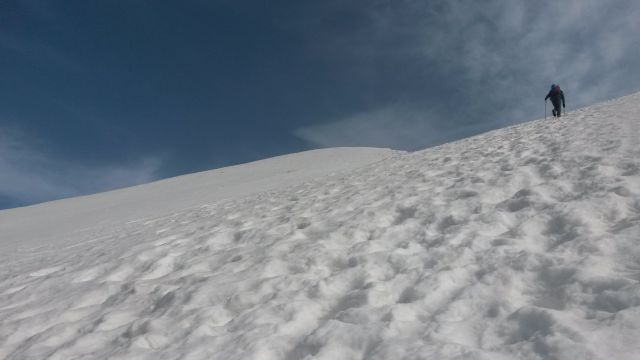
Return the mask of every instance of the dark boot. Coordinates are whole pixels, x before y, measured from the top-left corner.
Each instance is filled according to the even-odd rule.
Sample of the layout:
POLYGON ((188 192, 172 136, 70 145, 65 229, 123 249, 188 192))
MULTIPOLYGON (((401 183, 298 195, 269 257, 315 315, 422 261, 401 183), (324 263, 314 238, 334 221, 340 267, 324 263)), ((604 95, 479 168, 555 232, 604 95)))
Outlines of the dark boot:
POLYGON ((557 110, 553 109, 552 110, 553 117, 556 117, 556 111, 557 110))

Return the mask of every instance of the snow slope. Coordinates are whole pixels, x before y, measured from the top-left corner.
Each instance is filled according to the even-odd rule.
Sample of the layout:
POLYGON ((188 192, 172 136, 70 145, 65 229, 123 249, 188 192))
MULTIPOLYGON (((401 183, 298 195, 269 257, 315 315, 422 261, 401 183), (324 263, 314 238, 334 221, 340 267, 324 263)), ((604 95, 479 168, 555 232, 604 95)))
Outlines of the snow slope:
POLYGON ((316 150, 281 156, 255 162, 166 179, 138 186, 82 197, 57 201, 0 212, 0 245, 4 250, 44 245, 55 246, 61 241, 81 241, 88 237, 94 238, 103 231, 110 232, 113 226, 128 221, 160 216, 172 212, 229 198, 238 198, 261 192, 285 187, 333 173, 352 169, 402 153, 395 150, 371 148, 334 148, 316 150))
POLYGON ((397 156, 353 170, 239 198, 232 197, 113 227, 93 238, 63 246, 24 249, 3 259, 0 269, 0 357, 12 359, 480 359, 638 359, 640 352, 640 231, 640 94, 633 95, 570 113, 565 118, 530 122, 414 153, 397 156))

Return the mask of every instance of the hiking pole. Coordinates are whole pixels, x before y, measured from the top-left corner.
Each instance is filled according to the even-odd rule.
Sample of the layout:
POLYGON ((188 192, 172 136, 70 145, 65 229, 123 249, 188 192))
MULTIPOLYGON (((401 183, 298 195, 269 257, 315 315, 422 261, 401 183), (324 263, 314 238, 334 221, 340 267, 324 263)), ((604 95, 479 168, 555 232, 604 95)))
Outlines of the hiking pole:
POLYGON ((545 98, 545 121, 547 119, 546 108, 547 102, 545 98))

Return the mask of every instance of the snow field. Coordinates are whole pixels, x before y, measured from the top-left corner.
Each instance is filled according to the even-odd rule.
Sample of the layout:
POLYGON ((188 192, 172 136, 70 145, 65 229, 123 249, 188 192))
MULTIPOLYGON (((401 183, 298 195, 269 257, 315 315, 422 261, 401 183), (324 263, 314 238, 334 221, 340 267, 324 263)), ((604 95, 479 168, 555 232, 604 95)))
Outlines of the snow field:
POLYGON ((35 246, 54 248, 77 242, 98 241, 102 238, 100 230, 105 229, 105 234, 111 234, 113 227, 129 221, 137 223, 142 219, 156 218, 171 213, 227 199, 235 199, 267 191, 272 191, 330 174, 355 168, 403 153, 389 149, 367 148, 332 148, 314 150, 280 156, 259 161, 166 179, 142 185, 70 199, 59 200, 32 206, 0 211, 0 246, 7 251, 13 251, 17 248, 31 249, 35 246))
POLYGON ((409 359, 637 359, 640 352, 640 182, 640 93, 570 113, 566 117, 517 125, 423 151, 394 157, 365 167, 242 198, 222 200, 150 219, 132 221, 65 247, 28 249, 17 253, 0 265, 0 358, 15 359, 409 359))

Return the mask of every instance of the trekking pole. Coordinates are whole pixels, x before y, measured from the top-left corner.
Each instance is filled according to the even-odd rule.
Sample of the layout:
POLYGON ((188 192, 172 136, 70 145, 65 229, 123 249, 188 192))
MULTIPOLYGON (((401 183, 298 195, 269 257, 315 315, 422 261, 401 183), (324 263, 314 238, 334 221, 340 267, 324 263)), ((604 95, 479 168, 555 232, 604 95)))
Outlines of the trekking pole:
POLYGON ((547 119, 546 108, 547 102, 545 98, 545 121, 547 119))

